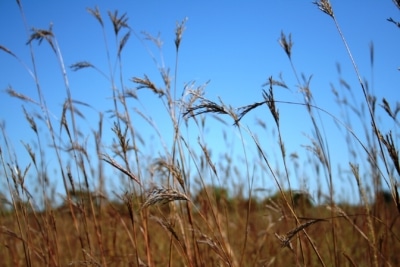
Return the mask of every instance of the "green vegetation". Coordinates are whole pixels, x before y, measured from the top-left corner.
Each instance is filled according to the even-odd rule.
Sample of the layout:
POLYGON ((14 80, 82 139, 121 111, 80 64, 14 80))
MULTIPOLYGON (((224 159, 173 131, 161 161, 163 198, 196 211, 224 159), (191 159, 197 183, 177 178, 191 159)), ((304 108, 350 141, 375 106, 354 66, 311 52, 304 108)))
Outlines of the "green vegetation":
MULTIPOLYGON (((172 140, 160 140, 165 144, 165 154, 156 159, 148 160, 146 151, 142 151, 140 131, 132 121, 128 101, 139 101, 140 97, 135 90, 126 89, 121 79, 111 71, 108 79, 113 90, 113 143, 109 146, 103 138, 103 113, 99 114, 98 129, 92 132, 96 151, 90 151, 85 144, 88 134, 81 134, 78 125, 85 115, 78 108, 88 105, 72 98, 67 78, 65 84, 67 98, 63 106, 60 125, 53 125, 40 85, 36 83, 39 103, 15 91, 12 87, 8 88, 9 95, 18 98, 26 105, 38 105, 40 116, 31 115, 23 109, 26 119, 37 138, 34 144, 23 141, 31 160, 27 166, 21 166, 14 154, 11 146, 0 147, 1 175, 8 187, 0 195, 0 257, 2 266, 374 266, 400 266, 400 260, 400 204, 397 182, 400 171, 398 152, 392 132, 382 133, 375 118, 376 100, 360 77, 354 64, 368 111, 357 110, 358 117, 364 123, 369 143, 363 144, 359 137, 361 133, 355 133, 337 118, 330 115, 364 151, 370 165, 373 188, 367 187, 355 162, 350 165, 361 199, 360 204, 340 202, 334 199, 335 183, 327 147, 318 117, 319 113, 329 113, 314 103, 308 82, 297 81, 305 97, 303 103, 294 103, 307 109, 315 133, 309 148, 315 156, 311 164, 326 174, 330 193, 311 196, 304 190, 295 190, 291 185, 291 177, 287 166, 290 162, 281 133, 279 113, 274 96, 275 87, 287 87, 284 82, 269 78, 261 101, 238 109, 206 99, 204 95, 205 85, 187 87, 181 99, 177 99, 176 84, 170 77, 168 69, 160 68, 162 84, 157 86, 148 76, 131 78, 137 89, 149 90, 162 102, 171 122, 172 140), (233 191, 223 182, 211 185, 206 182, 210 175, 221 180, 238 172, 238 167, 228 155, 226 161, 216 164, 212 161, 206 139, 200 138, 194 147, 185 134, 190 122, 197 127, 201 136, 207 122, 208 113, 227 115, 240 135, 249 134, 257 148, 259 162, 271 176, 278 191, 264 198, 255 196, 251 174, 240 173, 248 183, 245 187, 238 185, 233 191), (242 117, 261 106, 267 106, 274 120, 284 169, 278 175, 266 157, 267 150, 262 147, 253 131, 241 125, 242 117), (65 191, 64 202, 56 205, 49 174, 43 161, 46 139, 38 130, 38 124, 47 127, 51 148, 55 153, 65 191), (111 192, 107 190, 107 167, 119 173, 125 182, 123 192, 111 192), (27 175, 36 177, 37 185, 34 192, 30 192, 25 183, 27 175), (390 191, 383 190, 382 182, 390 191)), ((120 64, 123 50, 131 32, 126 14, 109 13, 118 45, 116 59, 120 64)), ((31 47, 37 42, 48 43, 60 62, 61 70, 65 70, 60 50, 51 29, 34 29, 27 44, 31 47)), ((176 62, 173 77, 178 76, 178 56, 185 25, 185 19, 176 26, 176 62)), ((282 33, 280 43, 296 73, 296 69, 291 59, 293 42, 290 37, 282 33)), ((337 24, 329 0, 314 3, 337 24)), ((396 126, 399 122, 396 117, 397 110, 393 110, 384 98, 381 105, 396 126)), ((90 62, 83 61, 70 66, 75 71, 87 68, 98 71, 90 62)), ((97 9, 88 9, 89 13, 98 21, 103 30, 106 22, 97 9)), ((146 115, 137 111, 163 139, 163 135, 146 115)), ((337 101, 348 113, 355 109, 344 101, 337 101)), ((19 60, 12 50, 1 45, 0 50, 19 60)), ((2 137, 8 145, 6 129, 2 126, 2 137)), ((245 161, 240 169, 252 169, 252 165, 245 161)), ((375 52, 371 45, 371 59, 375 52)), ((338 26, 340 36, 346 41, 338 26)), ((32 48, 33 66, 35 56, 32 48)), ((354 145, 349 143, 349 152, 354 145)))

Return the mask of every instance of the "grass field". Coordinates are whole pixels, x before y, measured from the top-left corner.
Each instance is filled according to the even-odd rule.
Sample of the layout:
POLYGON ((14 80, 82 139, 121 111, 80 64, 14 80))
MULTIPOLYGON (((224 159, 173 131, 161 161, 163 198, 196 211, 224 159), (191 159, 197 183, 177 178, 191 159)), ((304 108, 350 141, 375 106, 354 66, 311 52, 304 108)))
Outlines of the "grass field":
MULTIPOLYGON (((185 19, 175 28, 176 61, 173 76, 165 68, 159 68, 163 83, 159 85, 146 76, 131 78, 137 89, 150 91, 164 103, 173 131, 172 140, 168 140, 164 155, 155 159, 140 149, 141 136, 131 118, 132 114, 128 103, 138 98, 137 91, 126 89, 112 73, 109 78, 113 93, 113 105, 112 112, 114 140, 110 145, 103 138, 103 114, 99 114, 98 129, 89 134, 96 144, 95 151, 88 151, 77 123, 85 117, 78 109, 82 103, 73 99, 67 81, 65 85, 67 96, 61 112, 62 116, 59 124, 53 124, 39 81, 36 85, 39 103, 9 87, 7 91, 10 96, 20 99, 24 105, 37 105, 40 116, 35 116, 23 109, 26 120, 36 137, 36 142, 22 141, 31 160, 28 166, 20 166, 5 128, 1 126, 3 142, 0 151, 1 178, 6 187, 1 189, 0 216, 0 266, 377 266, 400 266, 400 203, 398 189, 398 178, 400 174, 396 131, 399 103, 394 110, 385 99, 378 100, 371 95, 354 65, 360 83, 357 89, 363 92, 365 109, 356 110, 344 101, 337 101, 348 112, 355 112, 364 125, 365 133, 355 133, 347 125, 314 102, 310 88, 297 77, 305 101, 297 104, 307 110, 315 134, 308 149, 314 154, 311 164, 327 177, 329 192, 321 192, 315 200, 308 192, 291 188, 292 178, 287 166, 295 155, 287 155, 276 104, 286 104, 274 99, 274 88, 287 86, 284 82, 270 77, 258 102, 236 109, 221 102, 215 102, 204 97, 205 85, 188 87, 181 100, 176 98, 176 84, 172 78, 178 75, 179 51, 185 28, 185 19), (248 134, 257 149, 259 160, 270 174, 277 191, 264 198, 256 197, 250 173, 243 180, 243 190, 232 190, 223 186, 207 184, 207 175, 222 177, 253 166, 246 165, 239 167, 229 158, 222 165, 212 161, 207 140, 197 141, 195 149, 186 134, 189 121, 195 125, 201 135, 207 116, 217 117, 223 115, 229 118, 239 134, 248 134), (347 203, 334 198, 335 180, 321 123, 318 117, 319 113, 328 114, 357 144, 367 159, 372 187, 368 186, 356 162, 348 164, 360 197, 360 203, 347 203), (242 118, 261 106, 267 107, 275 125, 283 169, 276 173, 268 159, 267 149, 261 146, 254 132, 241 124, 242 118), (43 159, 48 142, 55 156, 64 190, 63 203, 54 204, 56 197, 43 159), (125 191, 119 192, 107 190, 107 168, 111 168, 123 178, 125 191), (381 132, 375 113, 376 108, 383 108, 394 127, 391 132, 381 132), (28 176, 34 176, 37 183, 32 190, 23 183, 28 176), (44 125, 47 132, 46 137, 37 129, 44 125), (156 177, 160 182, 156 184, 146 176, 156 177), (361 135, 367 135, 368 143, 362 143, 361 135)), ((51 30, 35 29, 29 37, 29 48, 38 42, 48 43, 65 71, 57 41, 51 30)), ((110 12, 109 16, 118 40, 117 62, 131 34, 120 36, 120 31, 128 28, 126 16, 110 12)), ((293 44, 290 35, 281 34, 280 45, 297 74, 291 58, 293 44)), ((315 2, 316 6, 337 24, 329 0, 315 2)), ((82 61, 69 67, 76 71, 87 68, 97 70, 90 62, 82 61)), ((97 9, 88 9, 89 13, 98 21, 103 30, 105 21, 97 9)), ((0 51, 20 60, 11 49, 0 45, 0 51)), ((152 125, 151 119, 145 114, 139 114, 152 125)), ((162 139, 162 131, 154 125, 155 130, 162 139)), ((374 49, 371 45, 371 62, 374 55, 374 49)), ((346 41, 338 26, 339 35, 346 41)), ((348 151, 355 145, 349 142, 348 151)), ((35 67, 33 48, 32 59, 35 67)), ((347 50, 352 61, 351 51, 347 50)))

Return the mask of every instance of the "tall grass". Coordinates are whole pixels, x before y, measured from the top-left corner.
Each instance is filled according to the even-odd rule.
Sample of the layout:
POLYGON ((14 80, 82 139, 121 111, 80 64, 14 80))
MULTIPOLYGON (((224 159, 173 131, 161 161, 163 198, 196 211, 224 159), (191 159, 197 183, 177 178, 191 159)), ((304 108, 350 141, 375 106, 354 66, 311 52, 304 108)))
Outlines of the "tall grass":
MULTIPOLYGON (((339 118, 319 106, 312 93, 311 80, 299 76, 300 71, 292 58, 292 38, 282 32, 279 43, 287 57, 303 97, 303 102, 290 102, 276 99, 274 93, 277 87, 289 88, 284 81, 268 77, 260 101, 237 108, 205 98, 205 85, 187 84, 182 93, 178 93, 179 55, 187 19, 177 23, 175 33, 176 55, 171 79, 170 70, 150 55, 158 67, 161 85, 146 75, 128 79, 135 84, 135 89, 127 89, 122 58, 127 43, 133 35, 148 50, 148 40, 161 50, 161 40, 148 34, 141 36, 129 26, 127 14, 108 12, 105 19, 98 8, 86 10, 98 23, 103 33, 108 71, 104 71, 87 61, 81 61, 69 66, 74 71, 91 70, 106 78, 112 91, 112 109, 105 112, 113 121, 112 131, 114 138, 110 145, 104 137, 104 113, 99 111, 97 128, 90 133, 82 133, 79 126, 85 118, 83 110, 91 105, 74 99, 61 50, 51 26, 47 29, 32 29, 27 42, 32 64, 26 64, 10 49, 0 44, 0 49, 21 63, 35 81, 37 97, 24 95, 9 87, 6 93, 21 100, 26 121, 36 138, 35 142, 22 141, 31 161, 23 167, 3 124, 0 128, 3 141, 0 150, 1 173, 7 188, 3 189, 0 208, 1 242, 0 256, 3 266, 283 266, 398 266, 400 259, 397 252, 400 248, 399 224, 400 204, 397 183, 400 167, 396 139, 392 132, 383 133, 376 117, 376 108, 383 108, 396 127, 399 123, 396 117, 399 108, 393 109, 385 98, 379 106, 363 80, 329 1, 315 1, 316 6, 333 20, 359 82, 359 88, 364 96, 362 104, 367 106, 367 110, 352 104, 333 87, 333 96, 346 116, 339 118), (288 155, 278 106, 282 108, 294 104, 300 109, 305 108, 312 126, 308 150, 312 156, 312 167, 325 178, 329 191, 322 200, 315 201, 308 192, 296 190, 288 165, 292 162, 296 165, 297 154, 288 155), (349 166, 360 196, 360 203, 340 203, 335 197, 335 182, 328 140, 324 126, 325 117, 335 122, 346 135, 348 153, 355 156, 349 166), (38 75, 35 46, 44 42, 48 44, 60 68, 66 97, 59 122, 52 119, 38 75), (266 106, 274 120, 283 171, 276 170, 267 155, 268 151, 261 143, 255 130, 243 125, 241 120, 254 110, 266 106), (236 131, 242 141, 243 162, 235 163, 228 150, 222 162, 215 162, 211 154, 212 150, 204 133, 210 114, 228 131, 236 131), (170 129, 159 129, 151 116, 140 110, 130 110, 130 102, 140 103, 141 89, 151 92, 163 107, 170 121, 170 129), (134 117, 139 117, 154 129, 162 145, 162 152, 159 156, 148 155, 134 117), (55 205, 56 197, 45 159, 48 144, 55 156, 64 191, 62 205, 55 205), (278 191, 263 199, 255 197, 255 164, 272 178, 278 191), (106 170, 111 168, 120 175, 124 188, 120 191, 110 190, 106 170), (366 158, 371 181, 361 174, 356 155, 361 153, 366 158), (347 118, 354 115, 360 120, 366 132, 354 132, 347 118), (232 191, 227 183, 221 182, 234 175, 241 177, 240 189, 232 191), (112 23, 116 54, 111 54, 110 41, 105 29, 106 23, 112 23), (246 143, 248 136, 258 152, 254 164, 246 143), (28 176, 35 177, 38 190, 33 190, 25 184, 28 176), (199 131, 197 143, 190 139, 193 128, 199 131), (49 143, 39 129, 43 125, 50 137, 49 143), (87 145, 88 137, 95 144, 93 152, 87 145), (210 177, 220 181, 220 185, 208 183, 210 177), (26 107, 36 109, 36 113, 27 112, 26 107), (243 183, 248 191, 243 193, 243 183), (366 184, 373 184, 372 191, 366 184)), ((29 28, 21 2, 16 1, 28 33, 29 28)), ((374 62, 374 47, 370 46, 371 67, 374 62)), ((257 122, 264 130, 266 117, 257 122)), ((341 78, 339 84, 349 89, 349 85, 341 78)))

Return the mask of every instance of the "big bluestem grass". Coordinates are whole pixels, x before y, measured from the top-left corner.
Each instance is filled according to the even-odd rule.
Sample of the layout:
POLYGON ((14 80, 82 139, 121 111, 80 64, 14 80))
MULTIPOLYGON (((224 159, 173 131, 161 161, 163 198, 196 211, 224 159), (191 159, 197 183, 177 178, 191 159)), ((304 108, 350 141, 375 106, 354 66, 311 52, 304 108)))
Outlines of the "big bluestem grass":
MULTIPOLYGON (((74 99, 62 53, 52 26, 47 29, 29 28, 21 2, 17 1, 27 32, 31 63, 27 64, 10 49, 0 44, 0 50, 19 62, 31 76, 37 92, 36 96, 21 94, 10 85, 6 90, 9 96, 21 100, 27 125, 36 138, 35 142, 22 141, 30 162, 22 166, 4 125, 0 125, 3 142, 0 148, 0 163, 6 189, 0 196, 0 235, 3 248, 0 253, 4 266, 227 266, 339 266, 348 265, 395 266, 399 261, 398 251, 400 242, 398 222, 400 207, 397 180, 400 169, 395 133, 380 130, 375 109, 381 107, 397 128, 398 102, 395 108, 385 98, 379 105, 362 79, 329 1, 316 1, 315 5, 332 19, 344 44, 364 96, 363 105, 367 105, 367 113, 356 101, 350 102, 341 91, 332 86, 334 99, 345 115, 342 119, 319 106, 313 95, 311 78, 299 75, 299 68, 293 57, 293 42, 291 34, 281 33, 279 44, 288 59, 302 96, 302 102, 293 102, 276 99, 276 89, 289 87, 283 79, 270 76, 264 84, 259 101, 235 109, 222 99, 214 100, 205 98, 207 83, 200 85, 190 81, 179 93, 179 54, 184 42, 187 18, 177 22, 174 34, 175 58, 172 71, 154 57, 148 44, 153 43, 162 56, 162 40, 147 33, 139 34, 130 26, 127 13, 109 12, 104 18, 99 8, 87 8, 88 13, 97 21, 103 36, 108 71, 85 60, 70 65, 71 71, 94 71, 108 82, 111 89, 112 108, 98 114, 98 124, 85 134, 79 126, 85 119, 85 109, 92 108, 90 104, 74 99), (286 119, 279 110, 289 105, 305 109, 312 126, 305 149, 311 153, 309 164, 327 185, 328 193, 318 189, 317 201, 305 190, 296 190, 290 164, 299 169, 299 154, 289 151, 283 130, 286 119), (351 161, 348 188, 355 182, 361 205, 338 203, 328 139, 324 127, 324 117, 333 121, 344 132, 351 161), (37 69, 35 46, 47 44, 59 67, 66 97, 60 112, 60 121, 55 121, 47 103, 37 69), (125 77, 123 69, 124 52, 132 37, 142 45, 156 65, 160 80, 148 75, 125 77), (267 135, 278 144, 278 155, 284 167, 279 171, 275 168, 255 128, 246 127, 243 121, 251 112, 264 107, 269 111, 270 117, 258 118, 257 123, 267 133, 270 126, 277 135, 267 135), (137 108, 131 109, 131 103, 140 103, 143 90, 154 95, 156 103, 163 107, 171 126, 161 130, 151 115, 137 108), (220 161, 216 161, 206 131, 210 117, 221 124, 227 149, 220 161), (63 185, 62 205, 54 205, 56 196, 46 165, 49 144, 55 156, 63 185), (156 155, 148 155, 136 118, 149 125, 160 140, 160 152, 156 155), (256 197, 255 179, 270 179, 278 191, 263 200, 256 197), (242 157, 237 164, 229 148, 231 132, 239 136, 242 157), (354 132, 348 118, 355 114, 366 132, 354 132), (115 177, 121 178, 122 190, 111 190, 110 181, 115 177), (37 178, 37 190, 33 190, 26 184, 29 175, 37 178), (360 171, 359 161, 369 172, 368 180, 360 171), (108 23, 112 26, 113 40, 109 40, 106 28, 108 23), (103 137, 107 130, 114 136, 111 144, 103 137), (248 145, 250 139, 255 149, 255 163, 248 145), (194 142, 188 132, 198 130, 198 138, 194 142), (40 130, 43 124, 50 138, 46 140, 40 130), (112 119, 111 129, 106 129, 104 121, 112 119), (87 139, 92 140, 94 149, 90 149, 87 139), (107 177, 110 168, 114 171, 112 177, 107 177), (134 84, 133 90, 128 88, 127 83, 134 84), (391 190, 384 193, 383 185, 391 190), (361 154, 369 161, 359 159, 361 154), (262 173, 258 178, 255 169, 262 173)), ((338 85, 353 94, 353 88, 340 76, 338 85)), ((370 51, 371 66, 374 66, 374 48, 371 42, 370 51)), ((391 17, 389 21, 398 25, 391 17)))

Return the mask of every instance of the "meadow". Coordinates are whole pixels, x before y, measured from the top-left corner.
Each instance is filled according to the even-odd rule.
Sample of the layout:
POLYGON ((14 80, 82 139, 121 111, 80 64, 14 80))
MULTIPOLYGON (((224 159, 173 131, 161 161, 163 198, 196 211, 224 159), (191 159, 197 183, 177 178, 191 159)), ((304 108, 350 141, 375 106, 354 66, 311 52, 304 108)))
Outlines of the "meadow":
MULTIPOLYGON (((189 83, 181 94, 175 80, 179 73, 179 53, 186 28, 186 19, 176 24, 174 45, 176 49, 174 68, 159 67, 160 80, 154 81, 147 75, 131 77, 135 89, 129 89, 124 83, 125 78, 111 72, 107 75, 90 62, 82 61, 66 67, 52 29, 33 29, 28 39, 33 68, 31 72, 36 81, 37 101, 10 86, 7 90, 8 95, 21 101, 26 122, 37 140, 21 140, 30 159, 26 165, 20 163, 20 155, 16 154, 5 127, 1 124, 0 171, 3 186, 0 192, 0 266, 383 266, 400 266, 400 202, 398 188, 400 166, 397 139, 399 101, 393 109, 392 99, 376 99, 362 78, 328 0, 314 3, 336 26, 354 68, 359 84, 350 89, 363 92, 362 106, 356 107, 343 99, 340 90, 333 90, 337 103, 345 113, 357 117, 363 126, 364 132, 355 132, 345 118, 339 118, 315 103, 309 81, 296 76, 299 71, 292 61, 293 42, 290 34, 282 33, 279 40, 283 55, 291 66, 305 101, 296 103, 274 99, 275 89, 288 87, 284 80, 269 77, 258 101, 238 108, 205 97, 206 84, 189 83), (328 191, 319 190, 316 197, 305 190, 291 187, 294 178, 288 167, 297 160, 298 154, 288 154, 281 128, 281 112, 285 105, 297 105, 306 110, 313 131, 308 148, 311 155, 310 166, 326 178, 328 191), (203 135, 210 117, 217 120, 229 131, 234 131, 241 137, 248 136, 256 149, 258 163, 277 190, 261 197, 253 186, 252 164, 243 140, 243 162, 235 161, 228 152, 216 163, 207 140, 203 135), (344 130, 348 146, 345 150, 362 158, 369 173, 363 175, 356 160, 348 164, 360 201, 353 203, 335 199, 336 180, 320 114, 327 116, 344 130), (76 71, 94 71, 107 76, 112 90, 112 107, 98 114, 97 129, 82 133, 79 123, 85 120, 84 108, 91 105, 73 98, 67 75, 66 68, 76 71), (35 45, 45 45, 57 58, 63 78, 66 97, 59 121, 55 123, 45 101, 35 64, 35 45), (261 128, 267 120, 273 123, 278 150, 283 169, 277 171, 268 157, 269 148, 263 147, 256 132, 242 124, 243 119, 259 108, 265 108, 270 112, 258 123, 261 128), (147 91, 163 104, 170 127, 160 129, 148 115, 139 110, 132 111, 131 103, 140 100, 141 91, 147 91), (132 118, 138 115, 152 127, 164 145, 162 155, 153 155, 142 147, 143 139, 138 126, 132 118), (58 167, 60 182, 64 190, 61 204, 57 199, 44 158, 49 148, 58 167), (242 176, 242 184, 236 184, 236 191, 226 183, 210 184, 209 176, 225 181, 235 175, 242 176), (111 143, 103 137, 105 115, 113 121, 111 143), (109 181, 116 176, 123 182, 122 191, 109 190, 109 181), (381 120, 392 121, 393 129, 380 129, 381 120), (384 110, 386 117, 377 121, 376 109, 384 110), (189 140, 188 129, 200 137, 196 140, 189 140), (38 113, 28 112, 24 106, 36 108, 38 113), (25 185, 27 179, 35 181, 34 187, 25 185), (87 139, 94 143, 94 149, 88 149, 87 139), (38 129, 47 129, 45 134, 38 129)), ((112 23, 116 41, 116 66, 120 69, 124 50, 131 34, 127 15, 112 11, 104 18, 97 8, 89 8, 88 12, 103 30, 106 23, 112 23)), ((11 48, 0 45, 0 52, 21 61, 11 48)), ((147 34, 146 39, 159 47, 160 40, 147 34)), ((399 23, 390 17, 388 27, 399 27, 399 23)), ((374 61, 374 48, 370 45, 371 66, 374 61)), ((22 3, 17 1, 23 17, 22 3)))

